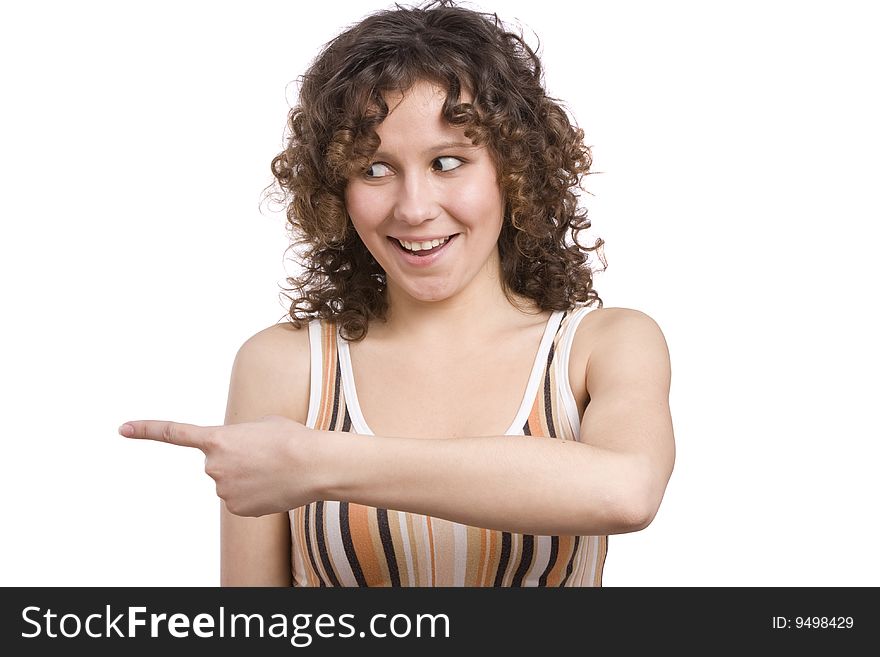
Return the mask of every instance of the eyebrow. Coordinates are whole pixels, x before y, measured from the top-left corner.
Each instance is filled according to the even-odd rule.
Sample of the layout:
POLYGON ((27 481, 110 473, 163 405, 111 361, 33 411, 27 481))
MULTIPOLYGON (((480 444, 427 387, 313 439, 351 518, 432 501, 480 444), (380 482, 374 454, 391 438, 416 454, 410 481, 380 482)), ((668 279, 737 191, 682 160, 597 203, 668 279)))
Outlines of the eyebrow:
MULTIPOLYGON (((470 142, 454 141, 448 141, 446 142, 438 143, 424 150, 422 154, 425 155, 451 149, 477 149, 481 147, 470 142)), ((379 149, 375 152, 374 157, 381 157, 389 155, 380 145, 379 149)))

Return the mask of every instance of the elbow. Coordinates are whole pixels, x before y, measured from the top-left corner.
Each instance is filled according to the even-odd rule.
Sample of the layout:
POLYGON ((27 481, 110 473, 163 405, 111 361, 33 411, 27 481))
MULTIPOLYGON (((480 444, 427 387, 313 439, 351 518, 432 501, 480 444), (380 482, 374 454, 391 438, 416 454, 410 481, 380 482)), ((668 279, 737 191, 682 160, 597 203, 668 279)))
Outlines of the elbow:
MULTIPOLYGON (((604 497, 598 509, 594 508, 593 513, 600 512, 575 532, 584 535, 603 535, 620 534, 636 532, 646 528, 653 520, 657 512, 659 505, 653 501, 651 497, 632 489, 619 489, 604 497)), ((586 516, 590 518, 590 511, 586 511, 586 516)))
POLYGON ((652 521, 656 513, 656 509, 647 500, 640 496, 628 494, 621 490, 613 499, 606 499, 604 512, 598 526, 588 533, 609 534, 622 534, 640 531, 648 526, 652 521))
POLYGON ((648 496, 642 495, 640 496, 634 496, 622 503, 618 520, 621 529, 618 533, 627 533, 640 531, 648 527, 654 519, 659 508, 659 502, 648 496))
POLYGON ((643 472, 638 476, 633 476, 629 485, 620 490, 617 502, 614 506, 616 511, 615 523, 619 530, 614 533, 629 533, 643 530, 651 524, 659 510, 665 489, 665 480, 660 483, 654 473, 643 472))

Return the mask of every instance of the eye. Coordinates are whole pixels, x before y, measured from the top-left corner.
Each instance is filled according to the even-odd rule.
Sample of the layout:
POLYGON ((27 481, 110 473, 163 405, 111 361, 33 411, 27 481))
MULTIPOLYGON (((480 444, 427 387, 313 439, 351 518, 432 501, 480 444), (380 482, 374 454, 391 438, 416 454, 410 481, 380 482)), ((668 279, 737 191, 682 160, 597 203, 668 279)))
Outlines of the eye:
POLYGON ((390 168, 385 164, 377 162, 370 165, 365 172, 365 176, 369 178, 375 178, 384 177, 390 174, 390 168))
POLYGON ((448 156, 444 156, 434 159, 434 169, 443 172, 454 170, 464 163, 459 158, 448 156))

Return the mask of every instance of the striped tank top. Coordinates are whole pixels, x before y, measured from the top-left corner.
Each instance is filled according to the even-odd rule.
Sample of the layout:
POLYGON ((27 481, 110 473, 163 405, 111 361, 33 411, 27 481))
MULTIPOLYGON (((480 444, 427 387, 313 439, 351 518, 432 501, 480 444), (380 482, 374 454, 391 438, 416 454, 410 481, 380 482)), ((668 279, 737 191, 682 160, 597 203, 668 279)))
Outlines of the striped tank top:
MULTIPOLYGON (((608 536, 540 536, 484 529, 419 514, 335 501, 317 501, 289 511, 292 540, 292 576, 294 586, 328 587, 337 586, 566 587, 601 586, 608 536)), ((506 435, 531 435, 576 441, 581 424, 568 376, 569 355, 577 324, 593 308, 581 305, 570 311, 556 311, 549 318, 529 377, 523 401, 506 435)), ((314 320, 309 325, 311 360, 310 394, 307 427, 371 435, 358 403, 348 346, 334 323, 314 320)))

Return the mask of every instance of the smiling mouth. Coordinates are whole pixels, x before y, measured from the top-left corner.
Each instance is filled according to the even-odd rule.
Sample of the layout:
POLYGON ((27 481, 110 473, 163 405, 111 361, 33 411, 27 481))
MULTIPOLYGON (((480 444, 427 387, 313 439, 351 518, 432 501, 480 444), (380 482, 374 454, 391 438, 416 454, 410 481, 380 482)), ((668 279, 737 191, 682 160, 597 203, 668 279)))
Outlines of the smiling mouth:
POLYGON ((402 241, 396 238, 388 237, 389 240, 405 253, 420 257, 424 257, 435 253, 441 250, 452 241, 459 234, 453 234, 441 240, 434 240, 431 242, 414 242, 402 241))

